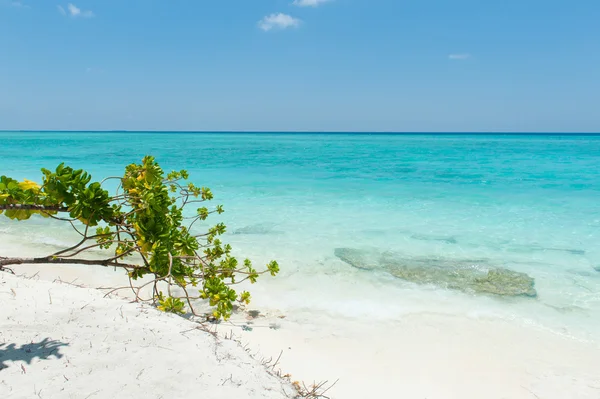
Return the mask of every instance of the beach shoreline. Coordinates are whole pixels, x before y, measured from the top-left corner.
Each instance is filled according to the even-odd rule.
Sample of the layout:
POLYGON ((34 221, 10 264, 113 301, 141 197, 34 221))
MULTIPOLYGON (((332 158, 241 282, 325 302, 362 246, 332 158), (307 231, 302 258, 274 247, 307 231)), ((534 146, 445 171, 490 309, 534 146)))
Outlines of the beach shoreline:
MULTIPOLYGON (((395 320, 369 322, 361 318, 329 317, 308 312, 288 313, 280 311, 273 305, 267 309, 251 305, 255 312, 236 312, 231 320, 213 326, 221 338, 232 335, 259 359, 277 359, 282 374, 291 374, 292 379, 309 383, 322 381, 337 382, 328 394, 331 398, 362 398, 366 396, 386 397, 469 398, 562 398, 567 397, 596 398, 600 389, 600 380, 595 372, 599 366, 600 348, 597 342, 586 342, 535 326, 526 326, 492 318, 471 318, 441 313, 414 313, 395 320)), ((24 265, 18 271, 25 272, 29 279, 3 274, 3 298, 11 295, 8 286, 23 285, 29 290, 43 292, 43 300, 48 301, 46 292, 67 289, 85 296, 91 291, 86 288, 65 287, 51 280, 71 281, 90 287, 108 285, 116 277, 114 272, 103 268, 87 278, 83 268, 77 278, 65 267, 54 267, 50 270, 38 265, 24 265)), ((113 305, 113 312, 96 319, 94 328, 104 332, 119 317, 118 306, 113 305)), ((169 325, 179 326, 190 322, 172 315, 163 315, 169 325)), ((196 345, 186 338, 179 348, 184 351, 185 345, 196 345)), ((118 305, 138 306, 114 299, 118 305)), ((45 331, 49 337, 56 336, 57 331, 45 331)), ((229 397, 222 392, 216 392, 214 397, 229 397)), ((133 361, 125 356, 121 362, 133 361)), ((56 312, 58 306, 45 312, 56 312)), ((31 337, 44 335, 37 332, 31 337)), ((94 296, 102 296, 96 290, 94 296)))

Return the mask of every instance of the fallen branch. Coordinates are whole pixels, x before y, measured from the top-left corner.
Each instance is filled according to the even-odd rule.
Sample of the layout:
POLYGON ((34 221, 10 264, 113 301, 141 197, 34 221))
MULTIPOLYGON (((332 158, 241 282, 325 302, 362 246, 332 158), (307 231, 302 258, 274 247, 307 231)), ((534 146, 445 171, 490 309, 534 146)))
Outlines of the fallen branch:
POLYGON ((146 267, 133 264, 125 264, 113 261, 107 260, 74 259, 67 258, 53 257, 23 258, 14 258, 0 257, 0 268, 10 265, 31 264, 71 264, 92 265, 108 267, 118 267, 126 269, 143 269, 146 267))

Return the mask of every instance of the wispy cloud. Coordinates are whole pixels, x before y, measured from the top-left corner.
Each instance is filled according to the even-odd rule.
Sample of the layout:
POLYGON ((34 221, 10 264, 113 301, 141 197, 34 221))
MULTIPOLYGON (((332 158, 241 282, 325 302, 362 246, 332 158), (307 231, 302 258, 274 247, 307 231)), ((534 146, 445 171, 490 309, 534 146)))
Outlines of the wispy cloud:
POLYGON ((465 60, 470 58, 471 56, 470 54, 466 53, 455 53, 453 54, 449 54, 448 57, 451 60, 465 60))
POLYGON ((60 5, 57 6, 58 10, 62 15, 69 16, 73 18, 90 18, 94 17, 94 13, 89 10, 82 10, 73 4, 69 2, 66 9, 60 5))
POLYGON ((330 1, 332 0, 294 0, 292 4, 299 7, 317 7, 322 4, 330 1))
POLYGON ((28 9, 32 8, 29 5, 25 4, 20 0, 13 0, 11 1, 6 2, 6 3, 8 6, 18 8, 24 8, 28 9))
POLYGON ((259 28, 265 31, 269 31, 275 29, 279 29, 294 28, 300 26, 301 20, 293 17, 289 15, 281 13, 275 13, 264 17, 263 19, 258 22, 259 28))

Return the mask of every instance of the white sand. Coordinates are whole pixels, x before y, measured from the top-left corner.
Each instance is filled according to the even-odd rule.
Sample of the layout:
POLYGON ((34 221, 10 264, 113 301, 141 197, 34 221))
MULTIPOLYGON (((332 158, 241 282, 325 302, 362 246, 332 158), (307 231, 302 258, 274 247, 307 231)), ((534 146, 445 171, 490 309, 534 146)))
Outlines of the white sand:
POLYGON ((217 340, 208 333, 194 329, 198 325, 176 316, 165 314, 151 308, 117 299, 105 299, 99 291, 43 281, 27 280, 0 272, 0 398, 180 398, 291 398, 294 392, 291 386, 268 374, 262 365, 231 340, 217 340))
MULTIPOLYGON (((233 331, 240 340, 262 356, 276 358, 283 349, 280 365, 283 372, 292 374, 292 379, 307 382, 340 379, 328 395, 333 399, 393 398, 444 399, 533 399, 600 398, 600 341, 586 342, 517 322, 426 313, 409 314, 390 321, 342 318, 326 314, 301 312, 284 314, 278 311, 276 303, 262 303, 256 296, 254 306, 267 314, 250 321, 246 314, 237 314, 230 322, 219 325, 221 335, 233 331), (252 331, 241 329, 242 325, 250 326, 252 331)), ((187 377, 175 378, 172 373, 153 385, 149 392, 164 393, 166 397, 185 397, 195 392, 210 392, 209 398, 248 397, 252 388, 257 398, 280 394, 281 382, 271 379, 251 360, 238 360, 245 354, 233 347, 220 349, 235 352, 229 360, 218 361, 214 354, 214 342, 199 332, 184 338, 179 332, 191 328, 189 323, 173 316, 159 315, 149 309, 141 314, 137 305, 124 305, 125 322, 120 315, 121 302, 98 300, 81 311, 87 297, 99 298, 95 293, 72 293, 73 288, 3 278, 13 285, 17 282, 24 288, 21 299, 9 301, 8 312, 15 312, 14 306, 22 306, 27 296, 39 298, 26 309, 18 326, 13 321, 9 329, 15 338, 3 338, 6 342, 38 342, 47 336, 70 342, 71 346, 64 348, 65 358, 40 361, 28 367, 27 376, 15 367, 0 372, 0 393, 9 383, 13 390, 22 389, 24 397, 32 397, 33 390, 48 385, 57 390, 77 381, 64 373, 78 357, 86 359, 77 369, 82 382, 72 387, 74 393, 93 392, 101 387, 107 390, 106 398, 115 392, 135 392, 144 388, 136 378, 142 368, 146 369, 139 379, 150 385, 149 366, 154 377, 170 369, 173 374, 188 364, 187 377), (52 291, 54 305, 59 302, 53 297, 66 289, 79 319, 70 321, 70 311, 47 303, 47 289, 52 291), (179 351, 190 355, 182 359, 170 351, 158 348, 143 351, 146 345, 164 346, 151 330, 167 334, 179 351), (193 364, 197 372, 205 365, 212 371, 210 380, 189 378, 193 364), (98 378, 81 376, 91 369, 113 382, 115 386, 103 387, 98 378), (223 390, 219 386, 231 373, 236 383, 244 381, 243 391, 234 393, 235 385, 226 382, 223 390), (126 332, 133 325, 137 334, 134 342, 128 333, 109 334, 116 326, 126 332), (136 343, 136 360, 132 360, 124 350, 125 343, 130 352, 136 343), (29 368, 38 367, 39 377, 31 377, 29 368), (90 350, 89 341, 95 346, 90 350), (160 359, 166 364, 155 363, 160 359)), ((52 267, 22 265, 17 270, 28 275, 40 272, 37 278, 51 280, 58 277, 92 286, 117 286, 123 283, 122 277, 108 269, 79 266, 52 267)), ((0 294, 4 304, 8 297, 5 283, 0 294)), ((6 309, 1 309, 0 316, 4 321, 6 309)))
POLYGON ((369 324, 358 320, 338 320, 332 323, 315 315, 296 316, 258 318, 252 321, 253 331, 233 330, 241 339, 268 356, 277 356, 281 349, 285 349, 281 362, 282 369, 291 372, 297 380, 340 380, 330 392, 333 399, 357 398, 498 399, 533 399, 600 398, 600 348, 597 344, 581 342, 532 327, 524 327, 497 320, 474 320, 456 316, 429 314, 415 314, 394 322, 369 324), (268 328, 277 323, 278 329, 268 328))

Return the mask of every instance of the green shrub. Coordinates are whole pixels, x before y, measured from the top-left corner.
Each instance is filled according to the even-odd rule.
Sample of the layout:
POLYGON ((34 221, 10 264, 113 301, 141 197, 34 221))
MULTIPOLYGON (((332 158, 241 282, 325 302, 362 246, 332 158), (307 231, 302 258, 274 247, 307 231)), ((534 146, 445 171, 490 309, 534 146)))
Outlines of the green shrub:
POLYGON ((184 208, 212 200, 213 196, 209 189, 186 182, 189 176, 185 170, 172 172, 166 175, 153 157, 147 156, 138 164, 127 165, 123 178, 109 178, 100 183, 91 181, 91 176, 83 170, 75 170, 62 164, 53 172, 42 168, 42 185, 26 180, 20 182, 5 176, 0 177, 0 213, 11 219, 23 221, 35 214, 66 222, 81 235, 81 240, 73 246, 44 257, 34 258, 12 258, 0 257, 0 268, 26 263, 91 264, 123 268, 127 270, 136 299, 142 300, 140 290, 153 283, 151 301, 163 311, 181 313, 188 310, 196 314, 192 305, 194 299, 205 299, 212 308, 214 318, 229 318, 235 302, 249 303, 249 292, 238 293, 232 286, 246 280, 254 283, 261 274, 268 273, 274 276, 280 271, 276 261, 269 263, 264 270, 257 271, 248 259, 240 263, 231 253, 231 246, 222 243, 219 237, 227 228, 221 223, 209 228, 201 234, 194 234, 191 227, 205 220, 212 214, 224 212, 221 205, 210 209, 205 206, 198 207, 193 216, 184 215, 184 208), (86 258, 85 254, 96 248, 109 252, 110 256, 100 260, 86 258), (117 192, 112 196, 102 186, 108 179, 118 179, 117 192), (148 275, 152 277, 152 281, 137 286, 132 282, 148 275), (182 294, 176 295, 172 287, 179 287, 182 294), (160 291, 160 287, 166 287, 166 294, 160 291))

